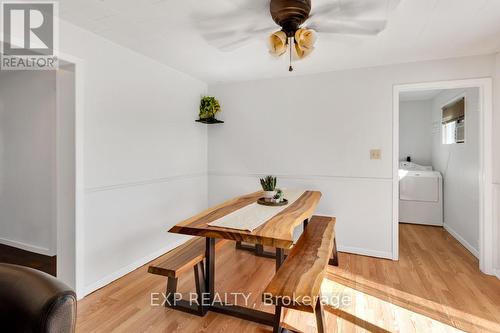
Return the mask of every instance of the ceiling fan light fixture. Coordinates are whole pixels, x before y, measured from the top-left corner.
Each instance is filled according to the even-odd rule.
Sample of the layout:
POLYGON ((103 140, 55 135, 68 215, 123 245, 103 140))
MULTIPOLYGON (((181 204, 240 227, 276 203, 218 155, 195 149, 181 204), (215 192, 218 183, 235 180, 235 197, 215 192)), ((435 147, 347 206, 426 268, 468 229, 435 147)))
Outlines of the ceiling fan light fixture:
POLYGON ((308 50, 308 51, 301 49, 298 44, 295 43, 294 46, 294 51, 292 57, 295 60, 299 60, 303 59, 309 55, 312 52, 308 50))
POLYGON ((295 33, 295 41, 299 48, 305 52, 310 51, 314 48, 314 45, 317 39, 317 38, 316 34, 314 30, 308 29, 299 28, 295 33))
POLYGON ((299 28, 295 33, 295 43, 294 47, 295 51, 294 57, 298 59, 302 59, 308 56, 314 49, 314 45, 316 41, 316 35, 314 31, 309 29, 305 29, 299 28))
POLYGON ((276 58, 286 55, 290 62, 289 70, 293 71, 292 61, 303 59, 313 52, 317 38, 317 33, 334 35, 339 34, 365 36, 376 36, 386 28, 388 13, 394 9, 401 0, 323 0, 324 3, 317 6, 312 10, 311 0, 238 0, 246 4, 237 5, 237 10, 227 12, 223 15, 206 19, 199 26, 205 39, 223 51, 231 51, 247 44, 262 33, 266 34, 265 42, 268 46, 269 53, 276 58), (261 13, 268 9, 272 19, 276 25, 270 22, 261 20, 261 13), (371 12, 386 12, 385 17, 372 17, 371 12), (243 12, 247 9, 251 9, 252 17, 248 17, 243 12), (279 31, 269 34, 272 29, 278 29, 275 25, 279 26, 279 31), (258 13, 259 18, 253 16, 258 13), (388 2, 392 3, 388 8, 388 2))
POLYGON ((278 57, 285 53, 287 49, 287 36, 285 32, 281 31, 277 31, 269 36, 268 43, 269 48, 269 52, 274 56, 278 57))

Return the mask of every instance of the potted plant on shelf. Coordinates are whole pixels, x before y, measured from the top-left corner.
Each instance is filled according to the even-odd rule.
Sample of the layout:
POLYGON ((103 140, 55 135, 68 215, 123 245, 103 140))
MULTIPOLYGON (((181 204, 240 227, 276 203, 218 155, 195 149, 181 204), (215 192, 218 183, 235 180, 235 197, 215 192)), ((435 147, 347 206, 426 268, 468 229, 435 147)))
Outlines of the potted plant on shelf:
POLYGON ((277 180, 276 181, 276 177, 270 175, 263 178, 261 178, 260 181, 262 188, 264 191, 264 197, 266 201, 270 201, 274 198, 277 180))
POLYGON ((199 122, 210 123, 222 123, 222 121, 217 120, 215 117, 217 113, 221 111, 220 105, 218 101, 215 97, 211 96, 203 96, 200 103, 199 116, 199 122))

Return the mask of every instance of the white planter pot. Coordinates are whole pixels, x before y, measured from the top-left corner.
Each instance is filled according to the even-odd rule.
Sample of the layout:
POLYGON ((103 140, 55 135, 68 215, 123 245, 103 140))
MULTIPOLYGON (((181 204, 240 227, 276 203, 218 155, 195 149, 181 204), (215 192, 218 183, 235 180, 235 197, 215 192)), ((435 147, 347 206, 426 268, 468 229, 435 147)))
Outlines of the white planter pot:
POLYGON ((271 201, 273 198, 276 192, 274 191, 264 191, 264 197, 266 200, 267 201, 271 201))

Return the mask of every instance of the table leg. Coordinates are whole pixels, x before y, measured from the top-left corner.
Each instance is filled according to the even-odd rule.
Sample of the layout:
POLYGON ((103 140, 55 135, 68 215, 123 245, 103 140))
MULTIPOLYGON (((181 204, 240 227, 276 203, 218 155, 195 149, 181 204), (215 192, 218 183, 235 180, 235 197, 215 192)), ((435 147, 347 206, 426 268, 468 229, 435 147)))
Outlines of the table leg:
POLYGON ((256 322, 267 325, 273 325, 274 321, 274 316, 273 314, 237 305, 228 305, 223 302, 214 303, 215 291, 214 292, 215 272, 215 239, 211 238, 206 238, 205 280, 206 284, 205 291, 206 295, 204 299, 209 299, 210 305, 203 308, 204 314, 208 311, 211 311, 236 317, 247 320, 256 322))
MULTIPOLYGON (((215 279, 215 238, 206 238, 206 251, 205 256, 204 275, 203 272, 203 265, 196 265, 194 269, 195 271, 196 289, 198 294, 203 296, 198 298, 199 306, 195 306, 186 300, 178 300, 176 304, 169 307, 192 314, 203 316, 209 311, 211 311, 266 325, 273 326, 275 322, 275 314, 251 308, 240 306, 236 304, 227 304, 219 300, 217 303, 214 303, 215 295, 214 285, 215 279)), ((167 293, 176 291, 177 279, 172 280, 169 278, 167 293)), ((279 249, 280 256, 283 260, 283 249, 279 249)))
POLYGON ((264 252, 264 248, 263 245, 259 244, 256 244, 255 247, 255 252, 257 256, 262 256, 264 252))
POLYGON ((206 256, 205 275, 205 291, 208 295, 208 299, 211 305, 214 298, 214 291, 215 269, 215 238, 206 238, 206 251, 205 258, 206 256))
MULTIPOLYGON (((275 259, 276 257, 276 253, 269 252, 264 250, 264 246, 260 244, 250 245, 242 244, 242 242, 240 241, 236 241, 235 248, 239 250, 244 250, 252 252, 257 256, 259 257, 263 257, 275 259)), ((305 231, 309 221, 309 219, 305 219, 303 222, 303 231, 305 231)))
POLYGON ((309 220, 310 219, 305 219, 303 222, 303 230, 304 232, 308 224, 309 220))
POLYGON ((275 257, 275 253, 267 251, 265 251, 263 246, 258 244, 254 245, 250 245, 244 244, 243 245, 241 241, 237 241, 236 244, 236 249, 241 250, 249 251, 260 257, 270 258, 274 259, 275 257))
POLYGON ((284 249, 280 248, 276 248, 276 271, 278 271, 278 270, 282 264, 284 260, 284 249))

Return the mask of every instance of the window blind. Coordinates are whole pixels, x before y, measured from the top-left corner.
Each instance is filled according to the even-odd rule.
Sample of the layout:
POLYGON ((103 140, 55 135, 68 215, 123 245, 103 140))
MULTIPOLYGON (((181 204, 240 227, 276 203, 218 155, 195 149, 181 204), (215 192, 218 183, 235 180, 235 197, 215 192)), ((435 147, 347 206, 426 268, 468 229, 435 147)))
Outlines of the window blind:
POLYGON ((462 98, 447 105, 442 108, 442 123, 444 124, 455 121, 462 120, 465 118, 465 99, 463 96, 462 98))

